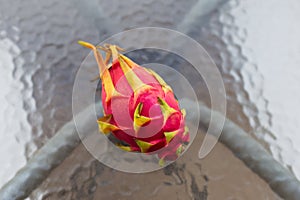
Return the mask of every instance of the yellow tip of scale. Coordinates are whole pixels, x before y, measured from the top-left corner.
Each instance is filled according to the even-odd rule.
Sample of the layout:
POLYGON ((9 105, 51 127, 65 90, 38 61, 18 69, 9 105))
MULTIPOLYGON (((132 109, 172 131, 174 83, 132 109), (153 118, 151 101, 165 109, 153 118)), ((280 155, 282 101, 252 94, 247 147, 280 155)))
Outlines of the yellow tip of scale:
POLYGON ((79 44, 87 48, 93 49, 97 49, 96 48, 93 44, 83 41, 79 40, 78 43, 79 44))

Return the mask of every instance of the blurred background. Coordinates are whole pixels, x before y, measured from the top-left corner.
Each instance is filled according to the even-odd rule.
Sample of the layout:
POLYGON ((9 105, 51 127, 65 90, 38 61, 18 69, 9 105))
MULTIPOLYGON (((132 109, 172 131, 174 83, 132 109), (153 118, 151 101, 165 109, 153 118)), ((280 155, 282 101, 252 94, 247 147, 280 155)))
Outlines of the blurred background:
MULTIPOLYGON (((77 40, 82 39, 96 44, 115 33, 136 27, 153 26, 168 28, 183 32, 198 41, 210 54, 222 74, 227 94, 227 117, 240 126, 267 149, 273 157, 289 170, 300 180, 300 137, 299 133, 300 123, 300 93, 300 30, 299 26, 300 12, 300 2, 296 0, 281 1, 237 0, 200 0, 178 1, 174 0, 146 1, 129 0, 123 1, 92 0, 88 1, 78 0, 61 1, 57 0, 38 1, 38 0, 15 1, 0 0, 0 113, 0 187, 10 180, 20 168, 24 166, 30 157, 53 136, 62 125, 72 119, 72 89, 75 76, 80 64, 89 51, 78 45, 77 40)), ((115 171, 103 165, 96 160, 80 144, 74 151, 32 194, 28 199, 160 199, 166 198, 181 199, 280 199, 261 178, 249 169, 222 144, 218 144, 210 155, 202 160, 198 159, 199 142, 203 137, 201 128, 196 140, 190 149, 177 161, 163 170, 145 174, 128 174, 115 171)))

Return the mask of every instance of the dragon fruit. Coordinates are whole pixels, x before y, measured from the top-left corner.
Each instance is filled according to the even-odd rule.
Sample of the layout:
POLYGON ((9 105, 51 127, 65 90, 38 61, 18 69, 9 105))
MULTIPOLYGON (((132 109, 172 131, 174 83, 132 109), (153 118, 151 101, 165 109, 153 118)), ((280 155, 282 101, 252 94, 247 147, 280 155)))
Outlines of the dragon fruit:
POLYGON ((98 119, 99 130, 105 134, 111 134, 120 141, 117 146, 126 151, 146 153, 151 154, 156 153, 160 159, 159 164, 163 165, 165 161, 174 161, 183 152, 184 148, 189 141, 189 134, 188 129, 185 125, 185 109, 180 110, 178 102, 171 88, 157 73, 150 69, 140 66, 119 52, 123 50, 115 45, 95 46, 87 42, 79 41, 79 43, 85 47, 92 49, 97 62, 102 83, 102 100, 104 116, 98 119), (103 49, 106 53, 105 61, 102 57, 98 49, 103 49))

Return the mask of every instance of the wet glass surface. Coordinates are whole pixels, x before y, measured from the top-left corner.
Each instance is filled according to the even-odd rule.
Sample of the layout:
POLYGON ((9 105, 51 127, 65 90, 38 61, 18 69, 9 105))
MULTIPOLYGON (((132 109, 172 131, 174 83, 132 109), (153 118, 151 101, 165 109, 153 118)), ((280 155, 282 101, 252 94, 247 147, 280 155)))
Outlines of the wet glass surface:
MULTIPOLYGON (((16 0, 12 2, 0 0, 0 82, 1 86, 0 97, 1 106, 0 147, 1 164, 0 169, 0 186, 7 182, 46 141, 66 122, 72 118, 71 101, 73 82, 76 71, 88 51, 76 44, 77 40, 82 39, 93 43, 97 43, 111 34, 134 27, 147 26, 157 26, 181 30, 180 24, 189 11, 197 2, 196 0, 175 2, 175 0, 141 2, 135 0, 125 1, 83 0, 69 1, 50 0, 46 1, 30 0, 26 1, 16 0)), ((287 167, 300 179, 300 160, 296 159, 300 154, 299 141, 300 108, 298 107, 300 86, 300 45, 298 21, 300 14, 300 3, 296 0, 267 2, 257 1, 243 1, 234 0, 230 1, 216 1, 215 8, 191 27, 187 33, 201 43, 213 58, 222 73, 226 87, 228 105, 227 116, 264 145, 278 161, 287 167)), ((78 147, 72 155, 60 166, 52 174, 32 195, 31 199, 81 199, 106 198, 123 199, 137 197, 143 198, 145 193, 149 194, 149 198, 158 199, 166 198, 170 192, 180 199, 184 198, 205 199, 219 199, 225 197, 229 199, 251 199, 252 195, 262 195, 260 199, 272 199, 277 198, 265 183, 236 158, 223 145, 219 144, 212 154, 201 162, 197 157, 199 146, 195 146, 177 162, 166 170, 143 175, 130 175, 117 172, 106 168, 90 157, 82 146, 78 147), (241 178, 236 177, 236 170, 241 178), (158 178, 149 179, 153 176, 158 178)), ((209 98, 203 92, 203 102, 209 98)), ((198 87, 204 87, 202 82, 198 87)))

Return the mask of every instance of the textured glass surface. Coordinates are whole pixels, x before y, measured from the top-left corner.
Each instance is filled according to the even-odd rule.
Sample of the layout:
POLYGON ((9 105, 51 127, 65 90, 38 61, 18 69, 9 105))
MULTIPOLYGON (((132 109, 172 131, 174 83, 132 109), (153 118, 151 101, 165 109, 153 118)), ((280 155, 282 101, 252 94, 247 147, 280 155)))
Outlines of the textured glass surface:
MULTIPOLYGON (((147 1, 130 0, 122 1, 89 0, 62 1, 56 0, 39 1, 35 0, 16 0, 10 1, 0 0, 0 104, 1 119, 0 134, 0 187, 11 178, 42 145, 66 122, 72 118, 71 101, 73 82, 76 71, 88 51, 75 43, 80 39, 96 43, 114 33, 135 27, 148 26, 157 26, 181 30, 181 22, 198 1, 153 0, 147 1)), ((300 78, 300 30, 299 26, 300 10, 300 2, 296 0, 280 1, 238 0, 210 2, 221 2, 200 20, 188 27, 188 34, 202 44, 213 58, 222 73, 226 87, 228 104, 227 116, 264 145, 278 161, 287 167, 300 179, 300 146, 299 126, 300 78)), ((171 193, 179 199, 193 198, 198 199, 253 199, 254 195, 259 199, 273 199, 277 197, 261 179, 252 172, 227 149, 219 143, 210 156, 203 160, 196 159, 199 145, 195 145, 177 162, 164 171, 158 171, 152 174, 133 175, 116 172, 106 168, 89 156, 83 147, 79 146, 67 160, 53 172, 47 180, 32 194, 32 199, 119 199, 144 199, 165 199, 171 193)), ((204 101, 208 99, 207 94, 200 91, 204 101)), ((198 86, 204 88, 202 81, 198 86)))
POLYGON ((300 142, 299 130, 300 118, 300 108, 297 103, 300 102, 300 70, 299 66, 300 60, 300 29, 298 20, 300 16, 300 2, 295 0, 283 1, 231 1, 217 9, 215 13, 211 14, 208 25, 199 32, 198 36, 194 36, 202 43, 212 56, 222 71, 227 89, 228 101, 228 111, 227 116, 242 127, 260 141, 271 152, 274 157, 288 168, 300 179, 300 161, 298 158, 300 154, 299 144, 300 142))

